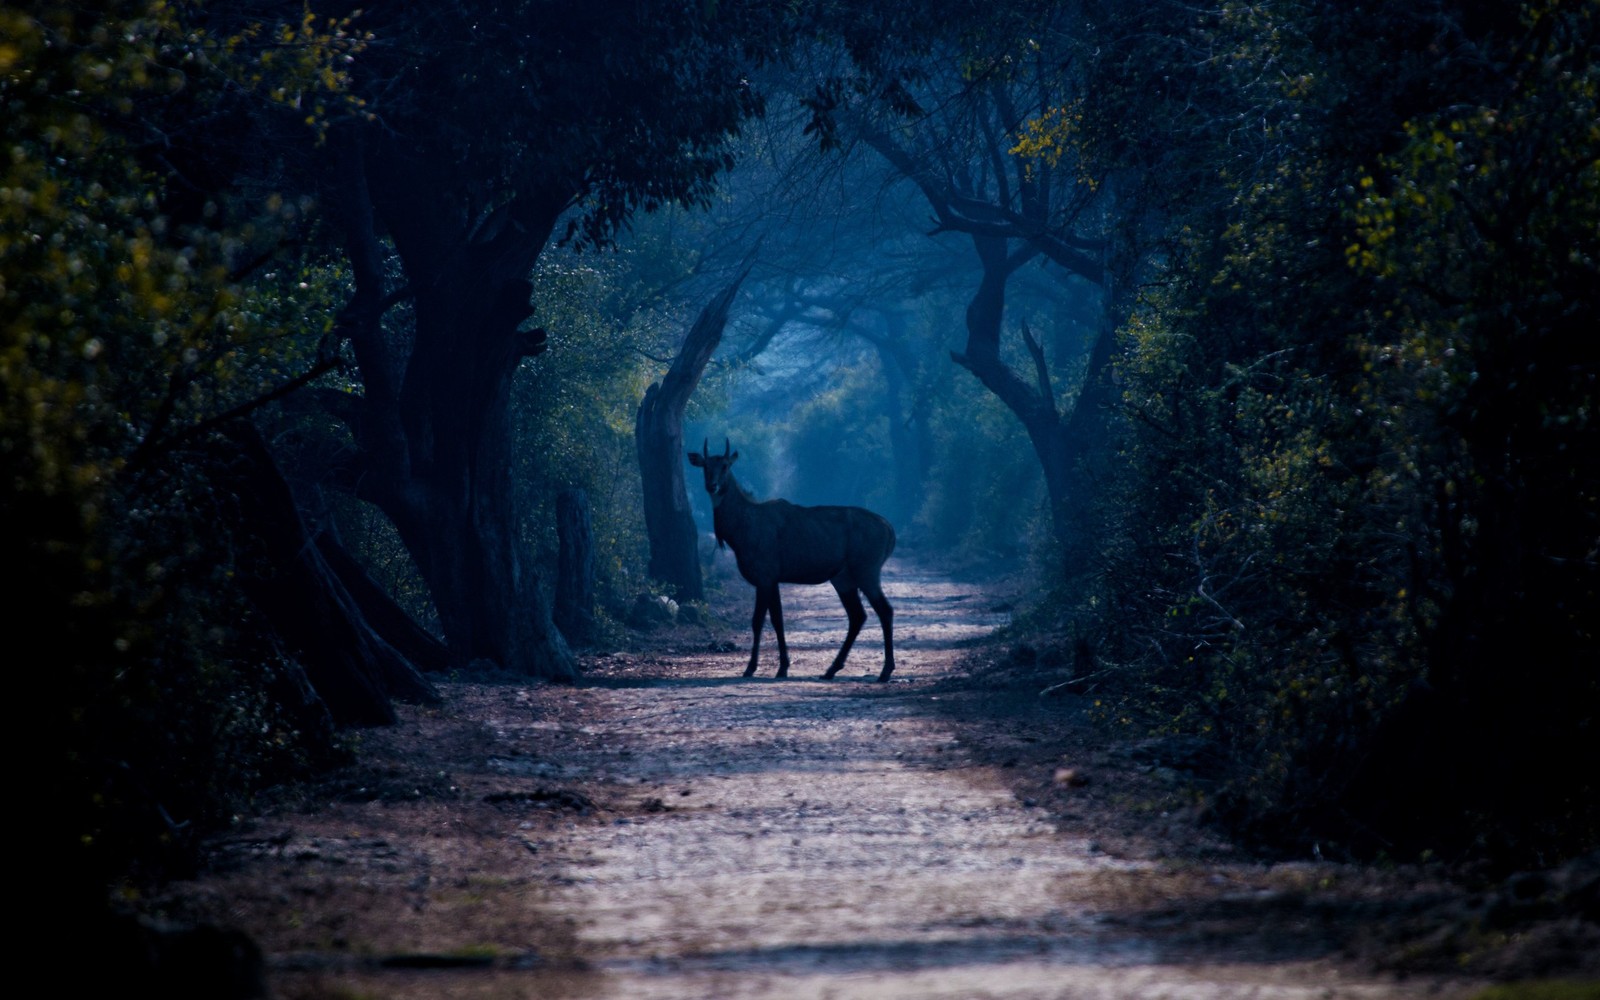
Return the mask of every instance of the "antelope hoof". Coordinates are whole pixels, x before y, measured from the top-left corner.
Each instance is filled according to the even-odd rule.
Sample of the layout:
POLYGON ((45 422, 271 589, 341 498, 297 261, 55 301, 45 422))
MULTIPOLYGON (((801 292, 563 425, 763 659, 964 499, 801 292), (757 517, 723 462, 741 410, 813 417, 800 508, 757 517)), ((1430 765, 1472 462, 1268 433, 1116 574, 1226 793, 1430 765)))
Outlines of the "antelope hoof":
POLYGON ((747 667, 743 674, 743 677, 748 678, 752 677, 755 673, 756 669, 756 664, 752 664, 747 667))
POLYGON ((878 683, 887 683, 893 670, 893 667, 886 667, 880 674, 877 679, 878 683))

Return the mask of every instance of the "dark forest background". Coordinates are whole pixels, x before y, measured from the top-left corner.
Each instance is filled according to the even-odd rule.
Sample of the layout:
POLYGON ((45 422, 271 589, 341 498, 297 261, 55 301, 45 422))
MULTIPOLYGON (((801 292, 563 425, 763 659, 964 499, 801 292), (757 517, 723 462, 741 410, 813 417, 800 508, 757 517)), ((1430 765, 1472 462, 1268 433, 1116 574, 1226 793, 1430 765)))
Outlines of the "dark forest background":
POLYGON ((1209 814, 1266 853, 1548 865, 1599 846, 1600 428, 1595 410, 1600 306, 1600 10, 1587 1, 1345 3, 861 2, 466 0, 425 4, 123 3, 83 7, 25 1, 0 8, 0 487, 10 647, 46 777, 35 832, 87 902, 185 869, 196 845, 265 787, 341 760, 349 728, 392 722, 394 700, 434 701, 437 677, 492 674, 571 682, 582 647, 617 641, 639 596, 705 599, 703 497, 684 489, 682 448, 730 438, 757 495, 869 506, 890 517, 910 555, 934 552, 964 570, 1027 574, 1045 596, 1014 628, 1058 643, 1111 731, 1189 737, 1214 775, 1209 814), (590 586, 562 594, 562 518, 591 529, 590 586))

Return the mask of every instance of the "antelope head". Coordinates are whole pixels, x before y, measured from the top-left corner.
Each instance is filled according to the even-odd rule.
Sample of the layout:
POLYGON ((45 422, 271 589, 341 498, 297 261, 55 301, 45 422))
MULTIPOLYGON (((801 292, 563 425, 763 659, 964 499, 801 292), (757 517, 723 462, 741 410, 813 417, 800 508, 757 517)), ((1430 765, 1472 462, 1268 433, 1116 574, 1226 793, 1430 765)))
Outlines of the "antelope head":
POLYGON ((708 440, 703 441, 702 452, 698 454, 691 451, 687 457, 691 465, 703 469, 706 489, 715 504, 721 500, 732 481, 731 468, 739 456, 737 452, 731 452, 731 444, 725 437, 725 448, 723 456, 716 456, 709 453, 708 440))

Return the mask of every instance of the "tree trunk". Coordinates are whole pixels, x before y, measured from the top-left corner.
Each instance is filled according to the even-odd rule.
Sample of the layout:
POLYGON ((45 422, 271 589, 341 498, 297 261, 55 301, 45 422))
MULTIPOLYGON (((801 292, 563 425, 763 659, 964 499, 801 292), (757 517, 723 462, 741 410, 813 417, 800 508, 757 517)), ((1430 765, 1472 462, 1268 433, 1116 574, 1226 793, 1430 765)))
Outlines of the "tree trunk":
POLYGON ((408 372, 402 417, 406 425, 410 475, 395 521, 431 590, 455 667, 464 669, 485 660, 501 668, 542 678, 571 681, 576 675, 576 662, 553 620, 520 530, 511 473, 513 459, 509 395, 518 356, 510 356, 518 325, 527 314, 530 286, 524 278, 496 286, 488 308, 469 308, 470 296, 457 293, 417 296, 418 345, 408 372), (473 363, 439 356, 476 341, 473 363), (423 327, 437 331, 424 342, 423 327))
POLYGON ((1047 376, 1036 380, 1038 386, 1031 386, 1000 358, 1000 344, 1008 279, 1018 266, 1032 255, 1008 254, 1005 238, 976 236, 972 238, 982 266, 982 279, 966 311, 968 335, 965 353, 952 353, 952 359, 968 370, 1006 405, 1023 425, 1041 465, 1047 489, 1054 533, 1059 543, 1064 543, 1068 534, 1065 455, 1061 421, 1047 376))
POLYGON ((373 157, 357 142, 345 149, 342 222, 358 289, 343 320, 356 354, 365 388, 358 415, 350 421, 362 453, 361 494, 390 517, 430 589, 454 668, 468 668, 481 661, 532 677, 571 681, 577 664, 555 624, 522 536, 511 476, 513 438, 509 407, 512 380, 522 359, 543 351, 544 332, 522 328, 531 314, 529 274, 566 202, 566 196, 517 199, 485 217, 471 216, 439 158, 392 139, 373 157), (388 295, 375 231, 380 219, 403 265, 415 311, 409 337, 383 330, 380 320, 388 295))
POLYGON ((699 533, 693 518, 685 483, 682 419, 684 408, 722 336, 731 304, 751 265, 747 263, 743 271, 703 309, 662 381, 649 386, 636 417, 636 447, 640 466, 645 520, 650 547, 649 576, 674 588, 678 601, 705 599, 698 552, 699 533))
POLYGON ((327 530, 317 533, 316 542, 319 550, 360 609, 363 616, 378 634, 422 672, 441 672, 449 669, 450 659, 448 649, 436 638, 414 621, 327 530))
POLYGON ((1086 564, 1093 535, 1087 520, 1094 477, 1086 458, 1104 437, 1111 388, 1107 376, 1115 332, 1109 325, 1102 329, 1091 354, 1083 388, 1072 411, 1064 417, 1058 408, 1042 345, 1024 328, 1023 335, 1033 362, 1035 379, 1032 386, 1002 361, 999 351, 1007 281, 1016 268, 1036 254, 1028 248, 1008 255, 1006 239, 976 235, 973 239, 984 270, 980 285, 967 309, 968 342, 966 352, 951 354, 956 362, 969 370, 1014 413, 1025 429, 1041 466, 1048 494, 1053 532, 1067 568, 1086 564))
POLYGON ((878 332, 868 325, 851 325, 850 330, 873 346, 883 375, 884 413, 887 421, 893 467, 894 497, 891 520, 904 531, 911 527, 923 506, 933 453, 929 415, 930 401, 918 392, 918 363, 907 341, 905 313, 898 308, 879 308, 883 330, 878 332))
POLYGON ((558 571, 555 592, 555 621, 566 637, 574 643, 585 644, 593 640, 595 631, 594 598, 593 536, 587 494, 581 489, 562 490, 557 497, 558 571))
POLYGON ((233 451, 223 479, 231 484, 245 533, 258 550, 243 564, 255 567, 241 582, 254 602, 304 667, 307 677, 338 725, 387 725, 395 720, 390 696, 433 705, 440 697, 414 666, 373 630, 308 533, 286 485, 254 427, 241 423, 228 430, 233 451))

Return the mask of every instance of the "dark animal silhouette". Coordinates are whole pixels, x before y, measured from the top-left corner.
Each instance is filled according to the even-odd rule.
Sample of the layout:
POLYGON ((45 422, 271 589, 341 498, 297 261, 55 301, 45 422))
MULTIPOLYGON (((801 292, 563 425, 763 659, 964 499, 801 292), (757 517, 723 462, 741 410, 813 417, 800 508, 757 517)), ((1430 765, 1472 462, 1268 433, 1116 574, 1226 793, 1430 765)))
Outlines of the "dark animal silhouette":
POLYGON ((752 651, 744 677, 752 676, 757 668, 764 619, 770 614, 779 649, 778 679, 788 676, 789 664, 779 591, 779 583, 833 584, 848 616, 848 631, 842 646, 822 679, 831 679, 840 670, 867 617, 859 594, 865 593, 883 628, 885 656, 879 682, 886 682, 894 669, 892 630, 893 610, 881 590, 880 569, 895 547, 895 533, 885 518, 863 508, 843 506, 802 507, 781 499, 757 501, 732 477, 731 468, 738 455, 726 440, 723 456, 711 455, 705 441, 701 454, 688 453, 689 464, 704 469, 705 485, 712 502, 716 540, 733 548, 740 573, 756 589, 752 651))

